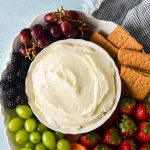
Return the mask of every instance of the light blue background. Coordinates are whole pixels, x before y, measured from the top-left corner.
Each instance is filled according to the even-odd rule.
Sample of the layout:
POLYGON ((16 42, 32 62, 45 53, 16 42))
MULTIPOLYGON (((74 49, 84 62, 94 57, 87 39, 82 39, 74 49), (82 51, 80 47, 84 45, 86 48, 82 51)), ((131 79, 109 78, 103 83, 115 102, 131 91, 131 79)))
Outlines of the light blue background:
MULTIPOLYGON (((52 11, 50 10, 55 10, 61 6, 62 5, 63 5, 65 9, 77 9, 81 10, 82 8, 83 1, 81 0, 6 0, 0 0, 0 72, 2 71, 7 60, 11 44, 14 37, 16 35, 20 32, 20 30, 24 28, 33 17, 40 13, 47 12, 52 11)), ((7 147, 6 139, 4 133, 4 129, 2 119, 0 116, 0 150, 8 150, 8 145, 7 147)))

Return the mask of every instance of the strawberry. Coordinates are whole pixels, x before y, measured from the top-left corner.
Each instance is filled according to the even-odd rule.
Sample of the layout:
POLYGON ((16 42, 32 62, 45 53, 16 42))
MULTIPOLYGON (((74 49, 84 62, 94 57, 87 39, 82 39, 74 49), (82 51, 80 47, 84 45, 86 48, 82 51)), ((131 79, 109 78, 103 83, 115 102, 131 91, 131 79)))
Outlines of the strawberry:
POLYGON ((124 139, 126 140, 122 141, 119 147, 120 150, 137 150, 136 143, 131 139, 124 139))
POLYGON ((102 126, 102 128, 107 128, 113 126, 115 122, 116 124, 117 120, 118 122, 119 116, 118 110, 115 110, 111 116, 102 126))
POLYGON ((127 115, 123 115, 123 118, 122 118, 120 123, 119 126, 121 132, 123 136, 128 138, 133 136, 136 132, 137 130, 137 126, 133 119, 129 118, 127 115))
POLYGON ((137 133, 135 138, 139 141, 142 142, 150 142, 150 122, 143 122, 139 124, 138 132, 137 133))
POLYGON ((140 146, 139 150, 150 150, 150 144, 147 143, 145 144, 141 146, 140 146))
POLYGON ((150 120, 150 103, 146 102, 142 102, 138 104, 135 111, 135 118, 140 121, 148 121, 149 118, 150 120))
POLYGON ((119 136, 118 131, 117 129, 113 127, 114 128, 108 128, 105 132, 103 138, 103 142, 107 144, 109 144, 115 146, 119 145, 121 141, 121 137, 119 136))
POLYGON ((88 148, 91 148, 98 144, 98 143, 100 140, 101 139, 97 132, 93 131, 82 135, 80 135, 79 139, 80 137, 80 142, 85 146, 88 148))
POLYGON ((109 147, 105 144, 99 144, 92 150, 111 150, 110 147, 109 147))
POLYGON ((121 100, 121 101, 119 105, 119 110, 120 112, 128 115, 132 115, 133 114, 136 107, 136 101, 134 99, 124 98, 122 99, 121 100))

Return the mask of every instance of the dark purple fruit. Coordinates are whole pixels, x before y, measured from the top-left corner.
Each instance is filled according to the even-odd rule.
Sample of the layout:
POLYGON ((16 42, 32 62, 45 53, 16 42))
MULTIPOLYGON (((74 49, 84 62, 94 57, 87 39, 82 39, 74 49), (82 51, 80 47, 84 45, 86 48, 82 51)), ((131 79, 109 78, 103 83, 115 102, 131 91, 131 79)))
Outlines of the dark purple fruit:
POLYGON ((43 29, 42 25, 38 24, 37 24, 33 26, 31 30, 31 33, 32 37, 38 38, 42 36, 43 36, 43 29))

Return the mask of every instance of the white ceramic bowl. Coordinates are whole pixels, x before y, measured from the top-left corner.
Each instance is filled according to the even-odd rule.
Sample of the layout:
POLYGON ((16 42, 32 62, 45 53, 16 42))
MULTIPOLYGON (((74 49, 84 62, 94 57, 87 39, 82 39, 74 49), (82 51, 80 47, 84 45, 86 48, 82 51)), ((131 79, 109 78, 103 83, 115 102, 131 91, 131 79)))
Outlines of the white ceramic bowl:
POLYGON ((107 59, 111 64, 115 71, 115 75, 114 78, 116 89, 116 93, 114 103, 111 109, 106 113, 105 113, 103 117, 101 118, 96 122, 91 125, 88 125, 79 129, 68 129, 68 127, 62 129, 60 126, 59 128, 49 123, 44 116, 42 116, 40 111, 35 105, 35 101, 33 100, 34 98, 31 92, 29 91, 32 91, 32 86, 30 86, 30 83, 32 83, 31 78, 31 71, 34 67, 34 66, 43 54, 46 51, 41 52, 41 56, 40 53, 35 59, 30 66, 28 76, 27 74, 26 83, 26 92, 29 99, 29 104, 32 109, 33 112, 39 120, 49 128, 62 133, 69 134, 76 134, 85 133, 93 130, 97 128, 103 124, 112 114, 116 108, 120 98, 121 90, 121 82, 118 70, 113 60, 110 56, 104 49, 97 45, 91 42, 79 39, 69 39, 65 40, 61 40, 51 44, 52 46, 55 45, 64 43, 69 44, 73 44, 81 45, 85 46, 85 45, 101 53, 101 55, 107 59))
MULTIPOLYGON (((88 15, 82 12, 78 11, 81 17, 85 17, 86 19, 91 32, 95 31, 100 32, 105 36, 109 35, 117 26, 115 23, 109 21, 99 20, 96 19, 90 15, 88 15)), ((2 98, 2 91, 0 91, 0 103, 1 113, 6 131, 5 131, 8 143, 10 147, 10 149, 14 150, 18 150, 19 148, 15 142, 14 139, 14 134, 9 132, 7 126, 9 120, 12 117, 17 115, 14 113, 14 111, 7 109, 4 104, 2 98)), ((115 109, 118 103, 120 95, 121 89, 121 84, 119 75, 116 67, 114 64, 114 67, 116 71, 116 77, 115 75, 116 81, 116 85, 118 90, 119 90, 116 95, 116 100, 113 107, 111 111, 107 113, 105 119, 102 119, 101 122, 93 126, 93 124, 88 130, 87 128, 79 132, 81 133, 91 130, 99 126, 105 122, 111 115, 115 109)), ((31 27, 35 24, 39 23, 43 25, 47 24, 45 23, 44 22, 44 15, 47 13, 44 13, 37 16, 29 23, 27 27, 31 27)), ((11 48, 10 49, 10 53, 13 51, 17 51, 19 48, 21 44, 17 35, 12 42, 11 48)), ((1 80, 9 70, 9 68, 8 64, 10 60, 10 58, 9 57, 8 62, 4 68, 4 70, 1 74, 1 80)), ((113 61, 110 57, 110 59, 113 65, 114 63, 113 61)), ((74 133, 78 133, 76 132, 71 132, 74 133)), ((103 49, 99 48, 101 49, 100 51, 103 49)))

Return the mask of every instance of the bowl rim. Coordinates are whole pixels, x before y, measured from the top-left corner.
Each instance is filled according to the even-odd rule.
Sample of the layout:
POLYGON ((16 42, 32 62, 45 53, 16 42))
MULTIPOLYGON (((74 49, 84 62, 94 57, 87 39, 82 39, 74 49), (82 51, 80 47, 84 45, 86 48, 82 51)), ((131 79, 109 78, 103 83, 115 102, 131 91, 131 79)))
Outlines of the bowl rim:
MULTIPOLYGON (((114 69, 115 74, 114 75, 114 80, 116 89, 115 92, 115 99, 112 107, 111 108, 104 116, 94 123, 90 125, 83 127, 79 129, 73 129, 63 128, 63 130, 60 126, 59 128, 48 123, 46 119, 40 115, 40 113, 34 104, 34 102, 32 102, 29 100, 28 102, 33 112, 40 121, 51 129, 65 134, 79 134, 89 132, 99 127, 107 121, 115 110, 120 99, 121 93, 121 81, 118 69, 114 61, 108 53, 102 48, 96 44, 92 42, 83 40, 81 39, 66 39, 64 40, 60 40, 55 42, 50 45, 51 47, 56 45, 59 44, 72 44, 85 45, 99 52, 110 62, 114 69)), ((30 91, 31 88, 28 89, 27 87, 30 87, 30 83, 32 82, 30 76, 32 72, 31 71, 35 64, 40 58, 41 55, 39 54, 34 60, 31 64, 29 68, 28 73, 26 80, 26 93, 30 100, 32 98, 30 91)), ((41 53, 42 55, 45 51, 42 51, 41 53)), ((47 51, 49 49, 44 49, 47 51)))

